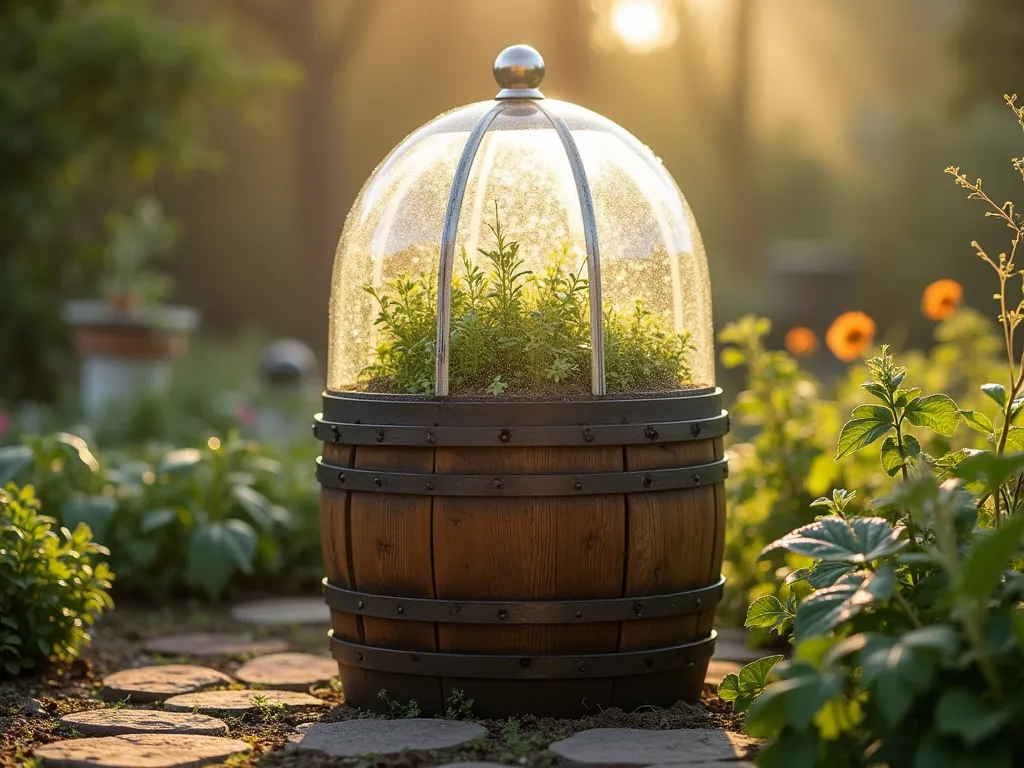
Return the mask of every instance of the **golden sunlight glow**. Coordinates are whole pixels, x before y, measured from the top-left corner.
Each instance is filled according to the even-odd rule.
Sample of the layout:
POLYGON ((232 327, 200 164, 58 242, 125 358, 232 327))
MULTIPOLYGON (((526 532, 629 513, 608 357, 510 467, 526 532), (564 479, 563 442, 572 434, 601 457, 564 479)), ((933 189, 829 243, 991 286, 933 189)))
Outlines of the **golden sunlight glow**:
POLYGON ((218 450, 221 446, 221 442, 219 438, 215 437, 210 437, 207 442, 208 447, 212 450, 218 450))
POLYGON ((647 53, 669 46, 675 41, 678 31, 675 15, 666 0, 615 0, 609 11, 608 21, 611 30, 622 46, 631 53, 647 53))

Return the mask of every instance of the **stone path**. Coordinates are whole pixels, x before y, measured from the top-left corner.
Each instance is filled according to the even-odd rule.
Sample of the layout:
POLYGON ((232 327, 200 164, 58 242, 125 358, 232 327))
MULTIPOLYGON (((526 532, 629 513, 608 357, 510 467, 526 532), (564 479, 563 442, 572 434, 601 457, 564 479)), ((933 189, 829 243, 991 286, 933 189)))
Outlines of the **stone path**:
POLYGON ((253 685, 261 685, 285 690, 308 691, 311 686, 326 684, 339 675, 338 664, 334 659, 303 653, 276 653, 257 658, 240 667, 235 674, 240 681, 253 685))
MULTIPOLYGON (((254 655, 234 672, 238 681, 257 688, 239 689, 234 678, 215 668, 182 663, 126 669, 104 677, 102 695, 107 701, 127 699, 130 704, 65 714, 60 722, 77 737, 37 747, 34 753, 43 768, 189 768, 217 763, 250 751, 248 742, 230 738, 229 725, 211 714, 239 717, 254 710, 305 712, 316 721, 315 710, 325 711, 329 703, 308 694, 310 687, 327 684, 338 676, 337 662, 327 657, 288 651, 288 643, 275 639, 258 640, 248 633, 193 633, 154 638, 145 643, 145 652, 189 659, 254 655), (157 702, 157 709, 131 707, 157 702)), ((578 733, 548 746, 567 768, 740 768, 754 765, 748 759, 756 742, 744 736, 717 730, 648 730, 624 728, 599 728, 578 733)), ((425 718, 395 719, 360 718, 334 722, 312 722, 299 725, 287 736, 288 748, 309 754, 309 760, 391 754, 449 749, 489 736, 487 730, 477 723, 425 718)), ((320 598, 259 601, 236 606, 231 613, 236 620, 257 624, 327 624, 329 616, 320 598)), ((746 650, 745 633, 725 631, 719 639, 705 682, 716 687, 722 678, 763 653, 746 650)), ((498 763, 454 762, 437 768, 503 768, 498 763)), ((221 658, 219 663, 233 669, 239 662, 221 658)))
POLYGON ((211 736, 228 736, 228 727, 223 721, 200 714, 121 708, 107 708, 72 713, 62 716, 61 723, 73 727, 81 734, 87 736, 109 736, 140 733, 185 734, 211 736))
POLYGON ((41 760, 44 768, 196 768, 224 760, 234 755, 248 752, 250 747, 245 741, 210 736, 180 735, 128 734, 130 735, 76 739, 48 744, 36 749, 34 755, 41 760))
POLYGON ((736 765, 736 761, 746 756, 748 748, 757 745, 756 741, 735 733, 705 729, 655 731, 639 729, 602 728, 584 731, 550 745, 549 749, 564 759, 568 765, 583 768, 643 768, 656 765, 699 766, 723 764, 723 768, 736 765))
POLYGON ((228 676, 212 668, 190 665, 171 665, 143 667, 123 670, 109 675, 103 679, 103 697, 109 701, 128 699, 132 704, 149 703, 162 700, 172 696, 191 692, 218 685, 227 685, 235 682, 228 676))
POLYGON ((272 599, 235 604, 230 611, 230 617, 234 620, 246 624, 276 626, 284 626, 298 624, 330 624, 330 611, 320 596, 315 598, 288 598, 272 599))
POLYGON ((250 654, 257 655, 277 653, 290 650, 289 642, 277 639, 265 639, 257 640, 247 634, 207 633, 195 633, 158 637, 147 641, 143 647, 146 652, 168 656, 185 656, 198 657, 250 654))
POLYGON ((481 726, 471 722, 434 719, 410 718, 395 720, 364 719, 330 723, 318 723, 309 727, 298 744, 298 750, 322 752, 332 757, 354 757, 370 753, 383 754, 392 754, 409 750, 434 750, 457 746, 485 736, 488 732, 481 726))
POLYGON ((275 690, 216 690, 182 695, 169 698, 163 702, 164 709, 171 712, 196 712, 207 714, 222 712, 238 713, 257 708, 261 706, 282 707, 286 710, 293 711, 311 707, 322 707, 327 705, 325 701, 303 693, 275 690))

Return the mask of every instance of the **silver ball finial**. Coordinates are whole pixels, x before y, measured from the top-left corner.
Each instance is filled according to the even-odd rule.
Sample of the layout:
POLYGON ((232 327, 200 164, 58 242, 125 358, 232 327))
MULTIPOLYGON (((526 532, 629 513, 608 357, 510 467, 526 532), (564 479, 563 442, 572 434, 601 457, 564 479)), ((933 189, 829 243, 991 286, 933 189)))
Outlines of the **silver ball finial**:
POLYGON ((516 98, 544 98, 538 89, 545 75, 545 63, 540 53, 530 45, 520 44, 508 47, 499 54, 494 62, 493 71, 495 79, 503 90, 495 97, 499 99, 516 98))

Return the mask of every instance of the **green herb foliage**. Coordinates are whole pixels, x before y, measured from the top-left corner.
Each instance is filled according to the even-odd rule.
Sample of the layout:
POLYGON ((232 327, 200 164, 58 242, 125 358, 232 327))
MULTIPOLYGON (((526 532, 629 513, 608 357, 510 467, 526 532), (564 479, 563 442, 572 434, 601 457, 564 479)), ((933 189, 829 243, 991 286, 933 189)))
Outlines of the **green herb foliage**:
POLYGON ((21 488, 10 483, 5 490, 0 490, 0 670, 0 674, 15 675, 52 659, 68 662, 78 655, 81 646, 90 640, 87 629, 104 610, 114 606, 108 593, 113 576, 105 562, 99 562, 99 557, 108 554, 106 549, 94 543, 88 526, 80 522, 72 532, 65 527, 55 531, 56 521, 39 513, 40 506, 31 487, 21 488))
MULTIPOLYGON (((1010 767, 1024 764, 1024 614, 1019 610, 1024 596, 1024 453, 1017 441, 1024 373, 1013 334, 1024 316, 1024 302, 1009 299, 1009 285, 1022 277, 1015 265, 1016 250, 1024 235, 1024 223, 1011 203, 999 205, 957 169, 950 169, 957 182, 1012 231, 1010 249, 995 259, 976 249, 998 278, 999 321, 1003 332, 1007 384, 981 384, 981 409, 960 409, 946 394, 928 394, 907 384, 907 372, 883 346, 881 354, 868 361, 870 379, 860 386, 873 400, 857 405, 839 433, 837 459, 844 460, 877 444, 879 461, 889 479, 884 493, 837 490, 811 505, 821 516, 768 544, 763 553, 785 552, 801 566, 790 572, 778 596, 764 595, 750 604, 746 625, 791 636, 795 651, 789 661, 762 660, 759 666, 722 682, 721 693, 747 712, 750 735, 773 741, 758 757, 759 766, 795 768, 884 765, 941 768, 960 766, 1010 767), (986 439, 987 448, 928 453, 908 430, 912 427, 948 440, 954 437, 960 419, 986 439)), ((1023 128, 1024 113, 1008 98, 1023 128)), ((1013 160, 1014 168, 1024 176, 1023 161, 1013 160)))
POLYGON ((316 522, 316 483, 307 452, 297 450, 294 455, 230 435, 222 440, 214 437, 198 448, 149 448, 131 452, 98 452, 77 436, 61 433, 46 437, 29 437, 19 444, 0 447, 0 483, 9 480, 36 484, 45 505, 68 528, 84 522, 92 529, 95 539, 110 547, 112 563, 119 574, 118 589, 157 599, 198 591, 213 600, 231 585, 273 583, 276 588, 316 583, 321 574, 316 522))
MULTIPOLYGON (((525 269, 518 242, 510 238, 502 225, 495 205, 494 248, 479 250, 486 267, 478 266, 463 249, 461 274, 456 277, 452 295, 451 320, 450 391, 470 395, 519 395, 542 396, 584 394, 590 391, 590 325, 589 292, 585 262, 576 270, 567 246, 553 252, 540 274, 525 269)), ((381 335, 372 363, 363 372, 364 384, 372 391, 417 394, 433 394, 434 378, 437 299, 432 269, 415 278, 405 275, 380 286, 364 288, 381 307, 376 322, 381 335)), ((689 333, 677 334, 667 320, 638 301, 628 312, 606 307, 604 314, 606 376, 609 389, 622 392, 674 390, 691 382, 688 358, 692 348, 689 333)))

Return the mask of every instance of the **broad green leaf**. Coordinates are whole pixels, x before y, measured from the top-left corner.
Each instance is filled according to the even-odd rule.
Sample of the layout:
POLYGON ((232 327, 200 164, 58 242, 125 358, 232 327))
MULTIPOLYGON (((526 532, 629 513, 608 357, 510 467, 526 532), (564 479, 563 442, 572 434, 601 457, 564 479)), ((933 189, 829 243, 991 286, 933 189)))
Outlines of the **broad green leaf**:
POLYGON ((1007 400, 1006 390, 1002 385, 994 383, 987 383, 980 387, 981 391, 995 402, 1002 408, 1005 408, 1007 400))
POLYGON ((953 476, 953 471, 957 465, 965 459, 980 452, 974 449, 962 449, 944 455, 934 461, 936 472, 940 480, 946 480, 953 476))
POLYGON ((273 519, 270 513, 270 503, 267 498, 247 485, 234 485, 231 489, 232 496, 246 511, 257 526, 264 531, 269 531, 273 526, 273 519))
POLYGON ((963 567, 962 579, 958 591, 965 595, 984 600, 988 599, 1002 578, 1003 572, 1009 565, 1009 560, 1020 552, 1024 541, 1024 513, 1017 513, 1001 523, 1001 527, 988 533, 970 553, 963 567))
POLYGON ((788 585, 799 582, 807 579, 812 572, 812 568, 798 568, 789 573, 784 580, 784 585, 788 585))
POLYGON ((1011 426, 1008 432, 1006 442, 1004 448, 1005 452, 1010 453, 1024 451, 1024 427, 1018 426, 1011 426))
POLYGON ((890 477, 894 476, 899 473, 902 467, 916 463, 921 454, 921 447, 917 439, 910 435, 903 435, 904 446, 900 448, 897 444, 895 436, 889 435, 883 443, 880 456, 881 465, 890 477))
POLYGON ((988 417, 982 412, 970 410, 961 410, 960 413, 968 425, 977 431, 987 434, 991 434, 994 428, 988 417))
POLYGON ((985 490, 990 492, 1012 478, 1024 471, 1024 453, 1006 454, 1000 456, 988 451, 983 451, 975 453, 960 460, 950 471, 953 476, 968 482, 978 482, 982 484, 985 490))
POLYGON ((808 584, 816 589, 822 589, 833 585, 841 578, 854 570, 856 566, 843 562, 837 562, 823 561, 814 566, 810 574, 807 578, 808 584))
POLYGON ((861 571, 848 575, 831 587, 818 591, 805 598, 797 609, 794 624, 794 634, 798 642, 806 638, 830 633, 842 623, 859 614, 863 609, 877 601, 890 599, 895 585, 895 575, 890 565, 886 564, 876 572, 861 571))
MULTIPOLYGON (((762 768, 813 768, 818 765, 819 739, 818 732, 812 728, 802 732, 787 730, 780 734, 778 738, 761 750, 758 755, 758 765, 762 768)), ((722 766, 729 766, 724 761, 722 766)))
POLYGON ((846 519, 835 517, 827 517, 797 529, 765 547, 761 555, 780 547, 793 553, 821 560, 863 564, 894 554, 907 544, 902 538, 903 528, 895 528, 882 517, 853 517, 846 519))
POLYGON ((935 728, 937 733, 956 736, 969 746, 975 746, 996 733, 1006 724, 1011 712, 1010 707, 994 708, 983 700, 973 691, 964 687, 954 687, 945 691, 938 701, 935 712, 935 728))
POLYGON ((164 508, 148 510, 141 515, 139 529, 141 533, 149 533, 165 526, 177 519, 177 513, 172 509, 164 508))
POLYGON ((848 421, 843 427, 838 440, 836 461, 849 454, 866 447, 880 438, 893 428, 893 424, 872 419, 861 418, 848 421))
MULTIPOLYGON (((850 698, 841 692, 827 701, 819 710, 813 721, 821 738, 831 741, 838 739, 843 733, 855 731, 863 721, 864 717, 863 709, 859 700, 855 698, 850 698)), ((862 693, 862 698, 867 698, 862 693)))
POLYGON ((867 636, 859 658, 862 668, 862 683, 874 691, 874 701, 892 727, 898 725, 909 710, 916 696, 928 690, 933 682, 938 666, 938 659, 956 648, 956 635, 948 626, 931 626, 910 632, 899 638, 873 634, 867 636))
POLYGON ((781 655, 775 655, 756 660, 742 667, 739 674, 739 686, 741 690, 750 691, 754 690, 761 691, 767 684, 768 678, 774 666, 785 658, 781 655))
POLYGON ((780 635, 789 626, 795 615, 776 597, 768 595, 758 598, 750 604, 745 619, 744 626, 748 628, 765 628, 771 630, 777 630, 780 635))
POLYGON ((70 499, 61 506, 61 519, 64 525, 73 529, 80 523, 88 525, 95 540, 102 542, 106 542, 106 536, 110 522, 117 510, 118 505, 116 499, 110 496, 92 496, 70 499))
POLYGON ((157 475, 174 475, 187 474, 196 468, 202 460, 202 454, 199 450, 192 448, 183 448, 171 451, 163 456, 157 470, 157 475))
POLYGON ((875 382, 868 382, 860 385, 865 390, 883 402, 887 402, 889 393, 883 385, 875 382))
POLYGON ((851 415, 853 419, 869 419, 885 423, 893 423, 893 418, 892 413, 888 407, 880 405, 866 405, 858 406, 854 408, 851 415))
POLYGON ((923 397, 916 397, 908 403, 904 412, 904 417, 913 425, 926 428, 945 436, 951 436, 955 434, 959 421, 960 416, 955 402, 947 396, 942 394, 934 394, 923 397))
POLYGON ((189 543, 188 559, 189 577, 201 586, 211 599, 216 598, 224 588, 228 578, 236 568, 246 572, 250 571, 257 544, 257 534, 248 524, 240 520, 233 519, 221 522, 204 523, 195 531, 189 543))
POLYGON ((895 405, 901 408, 905 408, 910 401, 919 396, 922 390, 919 386, 907 389, 899 389, 894 398, 895 405))
POLYGON ((0 446, 0 488, 5 487, 7 483, 17 479, 21 472, 32 465, 34 457, 31 448, 25 445, 0 446))

